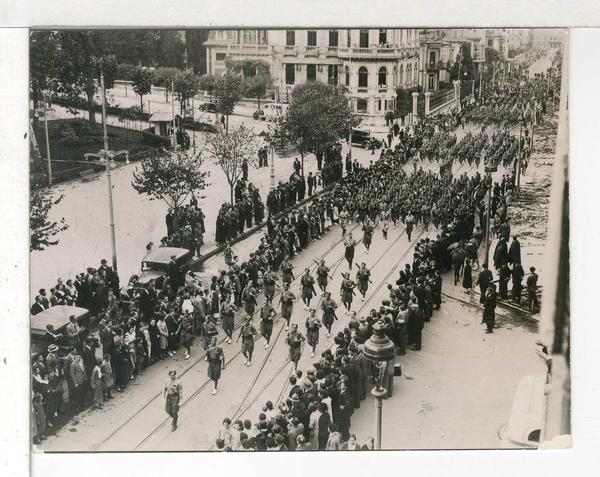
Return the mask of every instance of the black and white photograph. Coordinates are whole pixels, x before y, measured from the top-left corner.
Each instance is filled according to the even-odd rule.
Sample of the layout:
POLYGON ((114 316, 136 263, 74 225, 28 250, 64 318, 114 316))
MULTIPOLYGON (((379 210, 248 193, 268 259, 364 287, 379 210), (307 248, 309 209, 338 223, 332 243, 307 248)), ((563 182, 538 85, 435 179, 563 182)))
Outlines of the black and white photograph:
POLYGON ((271 29, 31 29, 29 37, 30 358, 31 452, 334 451, 567 448, 571 447, 568 161, 568 29, 535 28, 399 28, 271 29))

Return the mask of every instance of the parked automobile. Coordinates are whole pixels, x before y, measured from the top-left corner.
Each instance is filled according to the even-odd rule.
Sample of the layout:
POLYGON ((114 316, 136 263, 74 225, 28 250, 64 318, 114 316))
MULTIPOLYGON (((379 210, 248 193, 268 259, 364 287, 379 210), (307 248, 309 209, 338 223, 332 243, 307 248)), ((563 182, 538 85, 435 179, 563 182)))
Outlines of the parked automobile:
POLYGON ((57 305, 49 308, 37 314, 30 317, 30 331, 32 346, 32 353, 38 351, 45 351, 48 345, 53 341, 51 336, 47 332, 47 325, 53 325, 55 333, 63 334, 62 344, 66 346, 72 345, 67 336, 66 328, 69 323, 69 317, 74 315, 79 325, 85 328, 89 327, 90 323, 90 314, 88 309, 74 306, 62 305, 57 305))
POLYGON ((358 145, 366 149, 370 149, 373 145, 377 149, 382 148, 382 141, 372 136, 368 130, 358 129, 353 128, 351 134, 351 140, 353 145, 358 145))
POLYGON ((501 437, 502 441, 502 447, 507 448, 537 448, 539 445, 541 431, 544 419, 544 404, 546 380, 546 376, 542 374, 532 374, 524 376, 518 383, 514 396, 513 403, 508 423, 501 437))
POLYGON ((162 288, 163 284, 168 272, 168 265, 172 256, 174 256, 180 273, 184 274, 199 262, 199 258, 193 259, 193 252, 187 249, 174 247, 160 247, 151 251, 142 259, 141 268, 141 273, 136 284, 138 286, 144 286, 154 279, 156 288, 162 288))
POLYGON ((218 108, 218 107, 217 103, 213 102, 208 102, 200 104, 199 109, 200 111, 205 112, 213 113, 217 112, 218 108))

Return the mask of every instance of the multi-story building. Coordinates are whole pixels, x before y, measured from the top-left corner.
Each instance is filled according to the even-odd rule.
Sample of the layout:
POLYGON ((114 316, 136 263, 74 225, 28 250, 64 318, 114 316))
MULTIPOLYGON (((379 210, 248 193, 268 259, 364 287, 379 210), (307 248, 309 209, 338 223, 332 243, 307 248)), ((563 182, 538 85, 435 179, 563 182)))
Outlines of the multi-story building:
POLYGON ((207 49, 207 68, 209 73, 218 75, 226 70, 226 60, 261 59, 270 64, 276 101, 289 101, 291 90, 295 85, 312 81, 320 81, 335 85, 345 85, 354 111, 363 117, 363 123, 381 123, 386 112, 395 108, 396 88, 417 86, 419 79, 419 52, 418 33, 416 29, 337 29, 333 30, 223 30, 211 31, 205 45, 207 49))

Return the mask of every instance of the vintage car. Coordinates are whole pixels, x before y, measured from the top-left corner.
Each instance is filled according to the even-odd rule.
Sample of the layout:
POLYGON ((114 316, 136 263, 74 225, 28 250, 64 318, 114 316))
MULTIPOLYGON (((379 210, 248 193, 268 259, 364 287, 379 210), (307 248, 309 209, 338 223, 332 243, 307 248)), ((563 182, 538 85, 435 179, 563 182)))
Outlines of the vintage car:
POLYGON ((199 110, 202 112, 214 113, 217 112, 218 108, 218 104, 214 102, 205 102, 207 103, 203 103, 199 106, 199 110))
POLYGON ((58 305, 49 308, 35 315, 32 315, 30 319, 30 328, 32 347, 32 353, 41 351, 45 352, 48 345, 52 342, 52 338, 47 332, 47 325, 52 325, 55 332, 64 335, 60 343, 66 346, 72 345, 67 336, 66 328, 69 323, 69 316, 74 315, 79 325, 85 328, 89 327, 90 323, 90 314, 88 309, 73 306, 63 305, 58 305))
POLYGON ((539 445, 540 435, 544 420, 544 406, 545 398, 546 376, 542 374, 533 374, 524 376, 519 382, 515 394, 509 420, 501 436, 503 448, 537 448, 539 445))
POLYGON ((141 272, 135 286, 144 286, 154 279, 156 288, 160 289, 163 285, 168 272, 168 266, 171 256, 175 256, 175 261, 181 274, 184 274, 200 261, 193 258, 193 252, 187 249, 174 247, 160 247, 151 251, 142 259, 141 268, 141 272))
POLYGON ((351 140, 353 145, 357 144, 366 149, 369 149, 372 143, 375 147, 375 149, 381 148, 382 144, 381 140, 371 136, 370 131, 366 130, 357 129, 353 128, 351 134, 351 140))

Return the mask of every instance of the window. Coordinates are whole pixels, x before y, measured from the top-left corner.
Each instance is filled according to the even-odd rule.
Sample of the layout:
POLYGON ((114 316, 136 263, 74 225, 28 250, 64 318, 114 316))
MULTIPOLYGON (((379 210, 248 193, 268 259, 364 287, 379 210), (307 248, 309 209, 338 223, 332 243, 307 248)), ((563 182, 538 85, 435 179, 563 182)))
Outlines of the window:
POLYGON ((307 45, 310 46, 316 46, 317 44, 317 32, 315 31, 308 31, 307 34, 307 45))
POLYGON ((379 87, 386 87, 387 85, 387 71, 385 67, 381 67, 379 70, 378 77, 378 83, 379 87))
POLYGON ((387 30, 383 29, 380 29, 379 32, 379 44, 381 45, 385 45, 387 42, 387 30))
POLYGON ((360 88, 364 88, 368 87, 368 72, 367 68, 363 66, 359 68, 358 75, 358 87, 360 88))
POLYGON ((360 31, 359 42, 359 47, 362 48, 368 48, 369 46, 369 31, 365 29, 361 29, 360 31))
POLYGON ((366 113, 368 108, 368 101, 365 99, 357 99, 356 103, 357 107, 357 112, 366 113))
POLYGON ((403 85, 404 83, 404 69, 403 65, 400 65, 399 72, 399 85, 403 85))
POLYGON ((224 61, 226 58, 226 53, 216 53, 216 61, 224 61))
POLYGON ((329 47, 338 47, 338 31, 336 30, 329 30, 329 47))
POLYGON ((430 51, 432 52, 429 52, 429 63, 431 64, 435 64, 436 60, 436 53, 434 51, 430 51))
POLYGON ((338 76, 339 74, 338 65, 328 65, 328 84, 330 84, 336 86, 338 85, 338 76))
POLYGON ((291 85, 295 84, 295 65, 293 64, 286 64, 285 66, 285 70, 286 84, 291 84, 291 85))
POLYGON ((406 82, 409 83, 412 81, 412 67, 410 64, 407 66, 406 75, 406 82))
POLYGON ((345 82, 346 86, 350 87, 350 70, 348 66, 346 66, 345 69, 345 82))
POLYGON ((351 47, 351 31, 349 28, 347 31, 347 46, 350 47, 351 47))
POLYGON ((291 30, 287 30, 286 33, 286 44, 287 46, 291 46, 295 45, 295 31, 291 30))
POLYGON ((382 104, 381 99, 378 99, 378 111, 381 111, 381 108, 382 104))
POLYGON ((307 73, 307 81, 310 82, 316 81, 316 65, 312 64, 308 64, 306 69, 307 73))
POLYGON ((428 90, 433 91, 435 88, 435 80, 434 75, 430 74, 429 76, 428 74, 428 90))

